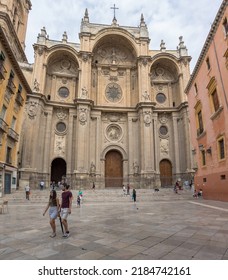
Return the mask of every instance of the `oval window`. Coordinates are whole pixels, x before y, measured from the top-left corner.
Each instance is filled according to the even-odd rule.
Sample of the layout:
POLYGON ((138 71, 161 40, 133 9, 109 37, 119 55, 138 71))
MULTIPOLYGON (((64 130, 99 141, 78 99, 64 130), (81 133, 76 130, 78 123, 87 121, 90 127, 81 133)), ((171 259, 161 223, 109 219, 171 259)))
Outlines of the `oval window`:
POLYGON ((66 124, 62 122, 58 122, 60 123, 57 123, 56 128, 57 131, 61 133, 65 131, 66 129, 66 124))
POLYGON ((158 103, 164 103, 166 101, 166 97, 165 94, 161 93, 159 93, 156 95, 156 99, 158 103))
POLYGON ((162 135, 166 135, 168 132, 168 128, 165 126, 161 126, 159 131, 160 131, 161 136, 162 135))
POLYGON ((67 98, 69 96, 69 92, 68 88, 64 87, 60 87, 62 88, 59 88, 58 92, 59 96, 63 98, 67 98))

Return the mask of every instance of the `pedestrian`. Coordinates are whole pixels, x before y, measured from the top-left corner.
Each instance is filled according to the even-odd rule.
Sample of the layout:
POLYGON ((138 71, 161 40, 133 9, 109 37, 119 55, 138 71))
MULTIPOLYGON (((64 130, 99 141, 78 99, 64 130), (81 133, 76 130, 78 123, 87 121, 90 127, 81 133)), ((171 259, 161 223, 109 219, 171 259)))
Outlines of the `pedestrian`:
POLYGON ((127 184, 127 195, 130 195, 130 186, 131 185, 127 184))
POLYGON ((67 219, 69 214, 71 214, 72 201, 73 197, 72 192, 68 190, 70 186, 65 183, 63 183, 62 188, 62 193, 61 206, 61 210, 60 214, 62 221, 62 223, 64 227, 65 232, 63 235, 64 238, 68 238, 70 234, 69 230, 68 223, 67 219))
POLYGON ((44 181, 41 181, 40 184, 40 190, 43 190, 44 188, 44 181))
POLYGON ((30 192, 30 188, 28 184, 25 186, 26 199, 29 200, 30 192))
POLYGON ((126 189, 124 185, 123 186, 123 195, 126 196, 126 189))
POLYGON ((57 194, 55 190, 51 190, 50 193, 49 200, 47 205, 43 213, 43 217, 49 208, 50 225, 52 229, 52 235, 51 233, 50 237, 53 238, 56 236, 56 226, 55 221, 58 215, 60 207, 59 200, 57 196, 57 194))
POLYGON ((80 195, 78 195, 77 198, 77 207, 80 207, 81 201, 80 195))
POLYGON ((79 199, 80 197, 80 202, 82 202, 83 194, 82 190, 80 189, 78 193, 79 199))
POLYGON ((93 181, 92 189, 95 191, 95 183, 93 181))
POLYGON ((132 198, 135 203, 136 201, 136 191, 134 187, 132 194, 132 198))

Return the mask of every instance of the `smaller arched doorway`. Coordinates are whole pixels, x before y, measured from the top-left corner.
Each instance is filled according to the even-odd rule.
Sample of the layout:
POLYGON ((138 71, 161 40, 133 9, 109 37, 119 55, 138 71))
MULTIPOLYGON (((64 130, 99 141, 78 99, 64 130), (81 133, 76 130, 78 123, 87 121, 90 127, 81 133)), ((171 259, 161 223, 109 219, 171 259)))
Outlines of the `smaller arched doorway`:
POLYGON ((166 159, 163 159, 160 163, 160 175, 161 187, 167 187, 172 186, 172 165, 170 161, 166 159))
POLYGON ((105 187, 122 187, 123 181, 123 158, 120 152, 119 152, 115 150, 108 151, 105 157, 105 187))
POLYGON ((52 183, 54 180, 56 183, 62 180, 66 175, 66 161, 61 158, 57 158, 53 160, 51 166, 51 179, 52 183))

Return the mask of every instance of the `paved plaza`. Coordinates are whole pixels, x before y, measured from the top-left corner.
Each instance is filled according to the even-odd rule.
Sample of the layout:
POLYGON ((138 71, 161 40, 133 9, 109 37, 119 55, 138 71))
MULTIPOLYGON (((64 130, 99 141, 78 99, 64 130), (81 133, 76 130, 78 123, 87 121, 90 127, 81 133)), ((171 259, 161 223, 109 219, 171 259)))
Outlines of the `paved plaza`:
MULTIPOLYGON (((152 190, 137 189, 137 204, 133 203, 130 196, 123 196, 122 190, 105 189, 107 190, 90 190, 84 191, 83 203, 80 208, 76 207, 77 190, 73 190, 74 198, 72 213, 69 217, 70 238, 62 239, 61 227, 57 218, 57 235, 54 239, 49 237, 51 231, 48 212, 44 218, 42 214, 48 201, 49 191, 32 190, 31 196, 29 201, 25 199, 24 191, 19 191, 3 197, 9 201, 8 213, 0 214, 0 260, 58 260, 62 259, 77 260, 128 260, 132 259, 145 260, 213 260, 228 260, 228 203, 193 198, 191 191, 183 191, 179 194, 175 194, 171 189, 162 189, 156 193, 152 190)), ((60 190, 57 195, 62 195, 60 190)))

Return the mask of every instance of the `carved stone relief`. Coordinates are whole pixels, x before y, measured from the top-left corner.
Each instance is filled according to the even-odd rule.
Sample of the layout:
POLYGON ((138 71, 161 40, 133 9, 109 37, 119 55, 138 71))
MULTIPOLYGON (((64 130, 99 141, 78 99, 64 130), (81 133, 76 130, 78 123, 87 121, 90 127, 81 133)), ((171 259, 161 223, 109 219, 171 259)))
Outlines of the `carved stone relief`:
POLYGON ((67 118, 68 113, 66 112, 68 111, 63 108, 61 107, 56 110, 56 115, 59 120, 63 120, 67 118))
POLYGON ((122 128, 121 130, 120 126, 116 125, 109 125, 106 130, 106 134, 107 138, 111 141, 116 141, 120 140, 122 133, 122 128))
POLYGON ((162 155, 167 156, 169 153, 169 140, 167 139, 160 139, 160 151, 162 155))
POLYGON ((80 108, 79 111, 79 121, 81 125, 85 125, 87 121, 87 108, 80 108))
POLYGON ((55 135, 54 153, 55 155, 60 156, 64 156, 65 154, 65 136, 63 136, 55 135))
POLYGON ((34 119, 37 113, 38 109, 38 102, 32 101, 30 101, 27 107, 27 112, 30 119, 34 119))
POLYGON ((151 74, 150 73, 151 79, 151 81, 161 81, 159 82, 166 81, 173 81, 174 79, 174 77, 172 73, 168 70, 162 67, 155 67, 157 68, 153 68, 151 74))
POLYGON ((145 126, 150 126, 151 120, 152 122, 151 112, 149 111, 142 113, 144 114, 143 118, 144 120, 145 126))

